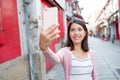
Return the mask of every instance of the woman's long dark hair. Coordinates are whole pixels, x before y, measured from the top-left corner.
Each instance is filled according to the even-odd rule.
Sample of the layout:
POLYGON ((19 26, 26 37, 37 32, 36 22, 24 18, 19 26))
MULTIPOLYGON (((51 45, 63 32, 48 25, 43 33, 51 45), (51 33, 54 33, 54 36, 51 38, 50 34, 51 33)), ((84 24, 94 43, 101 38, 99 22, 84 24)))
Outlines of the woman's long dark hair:
POLYGON ((88 42, 88 31, 84 21, 80 19, 75 19, 69 23, 67 33, 67 41, 66 46, 71 48, 71 50, 74 50, 74 45, 70 37, 70 29, 72 24, 75 23, 76 23, 82 26, 86 33, 86 34, 83 40, 82 39, 82 44, 80 45, 84 52, 85 50, 85 52, 89 51, 88 42))

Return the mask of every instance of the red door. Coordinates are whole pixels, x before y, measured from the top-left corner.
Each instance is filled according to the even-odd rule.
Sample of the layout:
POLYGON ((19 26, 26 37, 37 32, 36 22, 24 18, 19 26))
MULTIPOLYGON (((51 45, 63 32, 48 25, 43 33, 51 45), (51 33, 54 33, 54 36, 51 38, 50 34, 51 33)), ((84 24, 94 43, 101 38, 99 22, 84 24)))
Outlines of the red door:
POLYGON ((59 18, 58 19, 60 26, 59 24, 60 36, 62 39, 64 36, 64 29, 63 16, 63 11, 61 10, 59 10, 58 15, 59 18))
POLYGON ((2 12, 2 7, 1 9, 2 5, 2 1, 0 1, 0 46, 1 48, 4 44, 4 39, 3 32, 4 30, 2 22, 2 14, 1 16, 2 12))
POLYGON ((16 0, 0 0, 0 63, 2 63, 9 60, 13 59, 21 55, 20 48, 20 42, 19 35, 18 20, 17 9, 17 5, 16 0))
POLYGON ((116 39, 119 40, 119 31, 118 20, 115 22, 116 32, 116 39))

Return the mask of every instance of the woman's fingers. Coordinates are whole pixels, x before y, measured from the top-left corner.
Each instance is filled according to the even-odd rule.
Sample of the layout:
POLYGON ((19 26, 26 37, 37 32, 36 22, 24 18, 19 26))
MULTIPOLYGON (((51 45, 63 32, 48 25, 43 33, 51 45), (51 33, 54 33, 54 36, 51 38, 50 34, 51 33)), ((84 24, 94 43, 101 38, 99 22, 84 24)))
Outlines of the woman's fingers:
POLYGON ((40 43, 39 41, 40 45, 39 43, 41 49, 44 50, 46 50, 49 45, 50 45, 53 40, 59 37, 59 35, 60 31, 58 29, 57 31, 57 26, 56 25, 52 25, 52 26, 45 30, 41 31, 40 36, 40 43))
POLYGON ((59 36, 60 30, 55 30, 47 37, 51 40, 49 41, 52 41, 57 38, 59 38, 59 36))
POLYGON ((60 35, 58 34, 56 35, 51 37, 50 40, 51 41, 52 41, 60 37, 60 35))

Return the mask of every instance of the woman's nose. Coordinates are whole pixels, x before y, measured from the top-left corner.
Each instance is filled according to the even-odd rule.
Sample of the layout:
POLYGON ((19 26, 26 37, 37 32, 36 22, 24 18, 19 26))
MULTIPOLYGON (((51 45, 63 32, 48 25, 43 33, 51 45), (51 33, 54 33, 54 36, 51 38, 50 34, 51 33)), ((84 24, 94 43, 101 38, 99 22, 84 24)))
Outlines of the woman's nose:
POLYGON ((79 31, 77 30, 73 33, 75 34, 79 34, 79 31))

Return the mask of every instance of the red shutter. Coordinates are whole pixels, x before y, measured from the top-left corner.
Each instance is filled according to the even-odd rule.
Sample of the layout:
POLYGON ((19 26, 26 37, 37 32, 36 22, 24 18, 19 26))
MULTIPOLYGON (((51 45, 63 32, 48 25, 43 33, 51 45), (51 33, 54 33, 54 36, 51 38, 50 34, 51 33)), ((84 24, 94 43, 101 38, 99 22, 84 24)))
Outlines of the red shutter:
POLYGON ((4 31, 3 33, 4 29, 2 19, 2 1, 0 0, 0 49, 3 45, 4 47, 4 33, 3 35, 4 31))
POLYGON ((59 29, 61 32, 60 33, 60 37, 63 38, 64 36, 64 29, 63 16, 63 11, 61 10, 59 10, 58 15, 58 19, 60 26, 59 24, 59 29))
POLYGON ((1 12, 0 16, 1 20, 0 21, 0 26, 1 26, 0 28, 4 28, 4 30, 2 31, 0 31, 0 42, 1 40, 0 44, 2 44, 4 45, 0 47, 0 63, 2 63, 9 60, 13 59, 21 55, 20 46, 19 32, 18 23, 17 7, 17 5, 16 0, 0 0, 0 14, 1 12))

